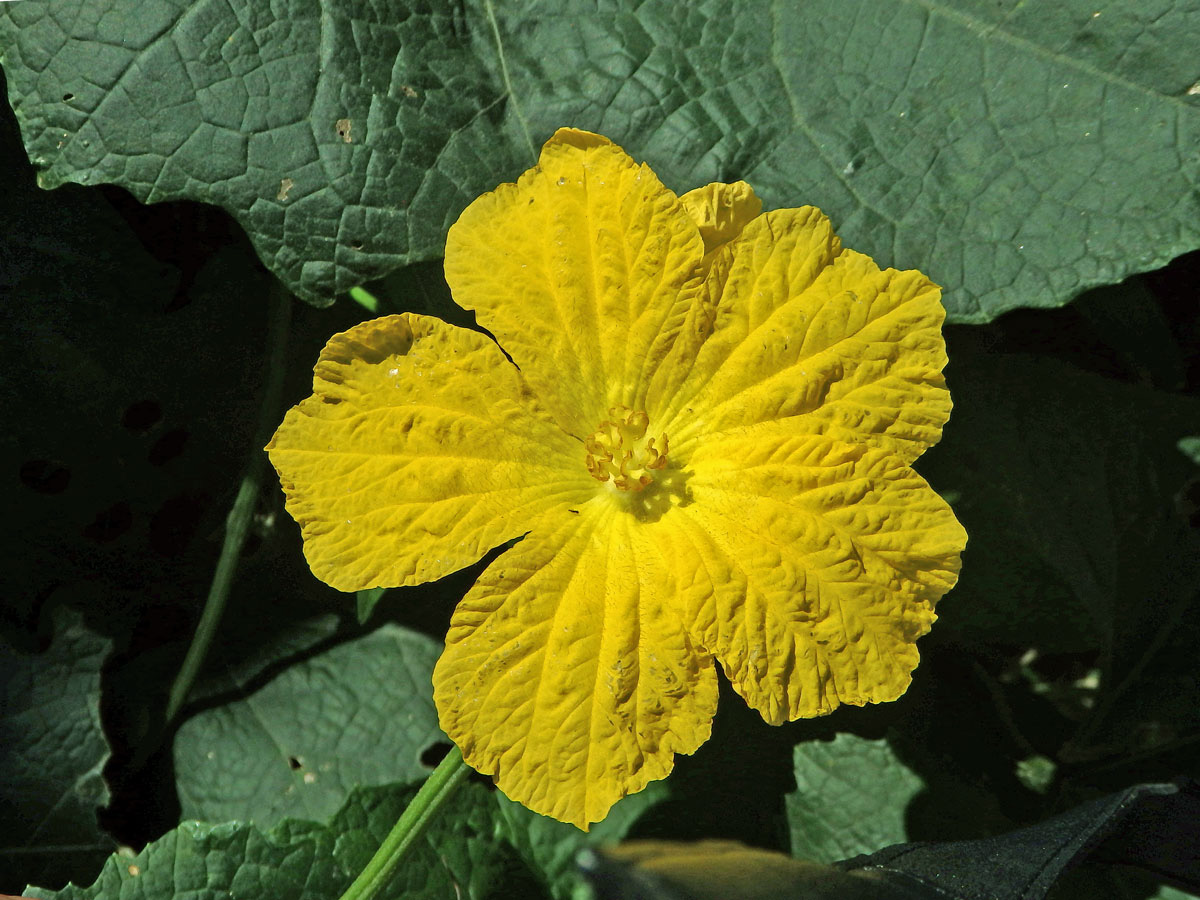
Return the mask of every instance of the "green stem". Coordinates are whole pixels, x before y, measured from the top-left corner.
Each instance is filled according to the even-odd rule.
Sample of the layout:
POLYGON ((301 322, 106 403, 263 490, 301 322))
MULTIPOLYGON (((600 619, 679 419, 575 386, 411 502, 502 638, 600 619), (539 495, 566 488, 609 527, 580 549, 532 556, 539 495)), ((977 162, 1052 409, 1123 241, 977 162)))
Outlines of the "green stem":
POLYGON ((458 747, 454 746, 430 775, 398 820, 373 857, 342 896, 340 900, 372 900, 390 880, 413 845, 424 832, 437 813, 469 772, 458 747))
POLYGON ((261 489, 265 471, 265 454, 259 449, 277 422, 285 372, 285 357, 290 321, 292 298, 276 281, 271 288, 271 319, 269 327, 266 383, 255 435, 256 445, 227 519, 222 549, 201 616, 184 660, 170 690, 165 716, 165 725, 169 726, 178 715, 201 669, 219 626, 261 489))
POLYGON ((252 467, 252 471, 243 477, 236 499, 227 517, 224 542, 202 614, 181 667, 171 687, 165 716, 167 723, 174 721, 184 703, 193 684, 200 671, 219 626, 233 580, 234 573, 255 507, 261 485, 262 475, 260 467, 252 467))

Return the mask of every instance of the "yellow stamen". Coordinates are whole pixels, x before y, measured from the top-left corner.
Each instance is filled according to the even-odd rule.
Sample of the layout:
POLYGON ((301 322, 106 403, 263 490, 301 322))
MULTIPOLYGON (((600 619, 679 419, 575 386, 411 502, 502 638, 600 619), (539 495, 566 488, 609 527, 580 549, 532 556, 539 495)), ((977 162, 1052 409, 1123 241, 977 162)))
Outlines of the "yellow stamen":
POLYGON ((587 467, 590 474, 601 482, 611 481, 618 490, 639 492, 655 480, 650 470, 664 469, 667 462, 668 440, 665 434, 658 438, 651 437, 643 442, 649 423, 647 414, 643 411, 633 411, 622 405, 609 410, 610 419, 601 423, 598 429, 585 442, 587 467))

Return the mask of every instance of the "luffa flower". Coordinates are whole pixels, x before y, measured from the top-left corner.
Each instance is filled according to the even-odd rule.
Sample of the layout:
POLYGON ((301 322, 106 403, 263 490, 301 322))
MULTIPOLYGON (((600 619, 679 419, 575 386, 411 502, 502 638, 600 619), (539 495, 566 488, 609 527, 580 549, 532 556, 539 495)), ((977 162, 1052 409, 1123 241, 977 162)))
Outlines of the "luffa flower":
POLYGON ((342 591, 428 582, 468 565, 505 541, 525 537, 492 562, 456 609, 433 682, 440 723, 474 769, 492 775, 505 794, 539 812, 586 827, 621 797, 669 774, 676 753, 691 753, 708 737, 718 695, 714 657, 738 692, 771 723, 825 714, 839 705, 893 700, 905 691, 918 658, 915 642, 934 622, 933 604, 955 583, 966 535, 947 505, 909 465, 938 438, 952 406, 941 373, 945 361, 939 289, 918 271, 880 270, 868 256, 842 249, 825 216, 812 207, 765 212, 747 184, 714 184, 678 197, 603 136, 563 128, 545 146, 536 167, 471 204, 447 235, 446 273, 454 298, 497 338, 407 313, 369 321, 331 339, 316 364, 313 395, 290 411, 268 447, 315 575, 342 591))

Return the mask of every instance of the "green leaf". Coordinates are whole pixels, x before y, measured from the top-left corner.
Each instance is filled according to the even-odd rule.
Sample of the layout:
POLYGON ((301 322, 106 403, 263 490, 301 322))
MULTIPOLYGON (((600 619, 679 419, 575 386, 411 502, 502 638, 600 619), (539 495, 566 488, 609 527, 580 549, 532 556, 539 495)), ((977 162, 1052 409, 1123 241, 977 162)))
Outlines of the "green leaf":
POLYGON ((831 862, 874 851, 906 840, 905 811, 909 803, 924 787, 924 781, 898 759, 886 740, 871 740, 848 734, 840 734, 831 742, 809 741, 795 747, 796 792, 786 795, 786 810, 791 833, 791 853, 797 858, 819 862, 831 862))
POLYGON ((335 647, 288 668, 250 696, 204 711, 183 724, 175 738, 174 755, 182 817, 212 821, 249 820, 268 826, 286 817, 326 818, 342 804, 353 787, 422 779, 430 770, 420 760, 422 752, 442 738, 432 700, 431 671, 441 649, 435 641, 389 623, 373 633, 335 647))
POLYGON ((1162 885, 1151 900, 1194 900, 1196 895, 1188 893, 1162 885))
POLYGON ((1197 465, 1200 466, 1200 436, 1187 436, 1180 439, 1177 443, 1177 448, 1197 465))
POLYGON ((0 14, 0 53, 28 151, 46 184, 114 182, 147 202, 190 197, 227 208, 247 231, 264 261, 294 292, 317 305, 397 267, 441 255, 446 227, 473 197, 520 173, 555 127, 566 124, 605 132, 654 167, 678 191, 709 180, 747 178, 773 207, 815 203, 830 213, 848 244, 892 265, 920 268, 947 288, 947 304, 955 321, 982 322, 1013 306, 1059 306, 1083 289, 1159 265, 1198 244, 1200 158, 1190 151, 1200 130, 1193 49, 1198 0, 1165 4, 1150 13, 1141 2, 913 0, 882 4, 732 0, 712 5, 562 2, 550 16, 538 5, 480 1, 373 4, 363 0, 237 4, 154 0, 131 7, 116 0, 72 0, 66 3, 8 3, 0 14))
POLYGON ((0 890, 16 892, 29 881, 60 884, 72 878, 92 877, 114 846, 97 824, 96 811, 109 801, 109 791, 101 773, 110 753, 100 722, 100 672, 112 644, 88 630, 78 614, 59 609, 54 618, 54 635, 48 650, 28 654, 0 638, 0 803, 5 811, 0 820, 0 890))
MULTIPOLYGON (((327 824, 288 819, 268 831, 253 823, 233 822, 214 824, 186 822, 132 856, 113 855, 91 887, 70 886, 58 892, 28 889, 29 896, 57 900, 166 900, 185 896, 191 900, 227 900, 231 897, 259 897, 274 900, 332 900, 340 895, 372 855, 416 791, 413 787, 391 786, 356 790, 327 824)), ((467 783, 450 799, 383 892, 383 896, 420 900, 485 897, 503 867, 511 864, 511 850, 489 838, 492 810, 486 789, 467 783)))
POLYGON ((386 588, 376 587, 356 592, 356 613, 359 624, 364 624, 369 620, 376 606, 386 592, 386 588))

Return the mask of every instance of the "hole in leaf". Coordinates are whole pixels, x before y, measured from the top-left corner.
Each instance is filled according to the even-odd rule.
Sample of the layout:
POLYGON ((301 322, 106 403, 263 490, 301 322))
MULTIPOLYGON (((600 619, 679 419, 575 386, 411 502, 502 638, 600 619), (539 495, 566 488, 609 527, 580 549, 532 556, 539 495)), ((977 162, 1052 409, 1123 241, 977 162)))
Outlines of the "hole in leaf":
POLYGON ((448 742, 444 741, 437 741, 426 748, 420 755, 420 761, 423 766, 433 768, 437 766, 451 749, 452 745, 448 742))
POLYGON ((74 98, 74 93, 68 92, 63 94, 62 98, 63 102, 71 102, 74 98))
POLYGON ((158 554, 168 557, 175 557, 181 555, 192 540, 204 511, 203 503, 194 497, 184 494, 169 498, 155 513, 150 524, 150 545, 158 554))
POLYGON ((155 466, 161 466, 174 459, 182 453, 189 435, 188 431, 183 428, 176 428, 168 432, 158 439, 150 450, 148 456, 148 461, 155 466))
POLYGON ((155 401, 151 399, 145 399, 130 405, 124 412, 121 422, 124 427, 131 430, 143 432, 148 430, 162 418, 162 407, 155 401))
POLYGON ((20 479, 25 486, 44 494, 57 494, 65 490, 69 484, 71 475, 69 468, 62 464, 48 460, 39 459, 25 461, 20 468, 20 479))
POLYGON ((296 771, 302 768, 302 763, 296 756, 289 756, 287 761, 290 769, 296 771))
POLYGON ((132 511, 128 503, 122 501, 98 513, 92 523, 85 527, 82 532, 84 537, 99 543, 104 543, 114 541, 130 529, 133 521, 132 511))

